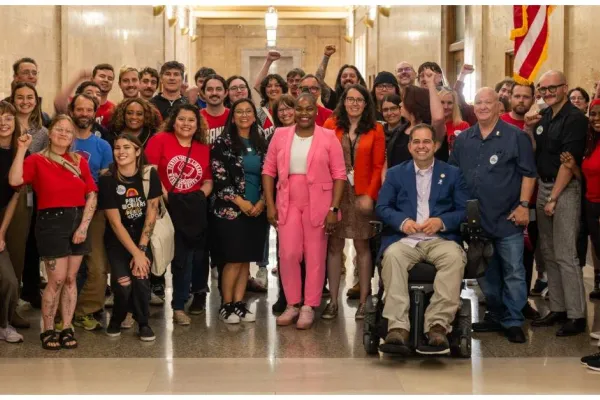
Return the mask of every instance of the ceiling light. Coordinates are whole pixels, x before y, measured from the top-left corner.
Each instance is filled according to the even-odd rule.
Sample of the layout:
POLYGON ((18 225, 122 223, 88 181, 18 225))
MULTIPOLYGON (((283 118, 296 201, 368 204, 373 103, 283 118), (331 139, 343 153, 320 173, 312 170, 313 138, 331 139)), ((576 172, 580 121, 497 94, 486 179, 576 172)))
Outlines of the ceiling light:
POLYGON ((269 7, 266 13, 265 14, 265 27, 267 30, 272 29, 277 29, 278 23, 278 17, 276 9, 273 7, 269 7))

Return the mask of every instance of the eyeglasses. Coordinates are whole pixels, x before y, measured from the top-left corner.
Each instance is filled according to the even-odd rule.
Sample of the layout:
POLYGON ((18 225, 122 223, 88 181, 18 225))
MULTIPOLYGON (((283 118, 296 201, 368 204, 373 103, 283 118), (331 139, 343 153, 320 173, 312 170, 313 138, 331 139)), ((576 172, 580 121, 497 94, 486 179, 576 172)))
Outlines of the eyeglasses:
POLYGON ((401 107, 399 106, 394 106, 392 107, 386 108, 382 108, 382 110, 381 110, 383 114, 391 112, 395 112, 399 111, 401 107))
POLYGON ((382 84, 379 84, 374 88, 384 90, 389 91, 387 90, 392 90, 396 87, 392 84, 386 83, 382 84))
POLYGON ((560 84, 558 85, 554 85, 546 87, 540 87, 538 88, 538 92, 542 95, 546 94, 546 92, 548 92, 552 94, 556 93, 558 89, 559 88, 566 85, 567 84, 560 84))
POLYGON ((52 131, 53 132, 60 134, 74 135, 74 131, 72 130, 61 128, 53 128, 52 131))
POLYGON ((365 99, 363 98, 361 98, 347 97, 345 101, 346 103, 351 104, 355 104, 362 105, 365 103, 365 99))
POLYGON ((300 89, 303 93, 307 93, 309 92, 314 94, 319 92, 320 91, 320 87, 316 86, 309 87, 303 86, 304 87, 300 87, 300 89))
POLYGON ((235 113, 236 116, 248 116, 253 115, 253 110, 249 109, 250 110, 236 110, 235 113))
POLYGON ((248 89, 249 88, 245 85, 240 85, 238 86, 233 86, 229 88, 229 91, 234 92, 243 91, 248 89))
POLYGON ((278 110, 278 114, 290 113, 294 112, 294 109, 292 108, 279 108, 278 110))
POLYGON ((11 123, 9 122, 14 122, 15 118, 13 115, 3 115, 5 116, 0 116, 0 121, 2 122, 11 123))
POLYGON ((414 70, 410 67, 405 67, 403 68, 399 68, 395 71, 398 73, 409 73, 413 71, 414 70))

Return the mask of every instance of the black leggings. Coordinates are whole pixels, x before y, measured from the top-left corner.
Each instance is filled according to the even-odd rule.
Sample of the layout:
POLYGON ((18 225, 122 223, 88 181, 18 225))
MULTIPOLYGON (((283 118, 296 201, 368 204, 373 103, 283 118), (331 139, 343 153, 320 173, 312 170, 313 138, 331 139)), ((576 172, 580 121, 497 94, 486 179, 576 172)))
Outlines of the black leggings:
MULTIPOLYGON (((133 315, 139 326, 143 326, 148 325, 150 296, 151 290, 150 280, 138 278, 133 275, 130 266, 132 257, 128 251, 121 245, 107 246, 107 253, 111 270, 111 286, 114 297, 114 303, 111 323, 120 326, 129 311, 133 309, 133 315)), ((152 263, 153 258, 150 246, 145 254, 152 263)))
POLYGON ((586 198, 585 203, 585 214, 587 229, 588 230, 592 245, 596 253, 596 254, 600 256, 600 203, 589 202, 586 198))

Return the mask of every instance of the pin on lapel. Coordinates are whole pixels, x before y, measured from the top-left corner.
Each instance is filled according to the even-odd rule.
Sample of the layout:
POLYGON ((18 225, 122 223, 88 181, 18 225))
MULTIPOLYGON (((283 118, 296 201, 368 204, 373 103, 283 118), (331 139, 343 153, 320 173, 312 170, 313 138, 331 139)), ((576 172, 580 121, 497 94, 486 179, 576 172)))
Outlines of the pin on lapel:
POLYGON ((438 185, 441 185, 443 182, 444 177, 445 179, 445 174, 442 173, 440 176, 440 178, 438 182, 438 185))

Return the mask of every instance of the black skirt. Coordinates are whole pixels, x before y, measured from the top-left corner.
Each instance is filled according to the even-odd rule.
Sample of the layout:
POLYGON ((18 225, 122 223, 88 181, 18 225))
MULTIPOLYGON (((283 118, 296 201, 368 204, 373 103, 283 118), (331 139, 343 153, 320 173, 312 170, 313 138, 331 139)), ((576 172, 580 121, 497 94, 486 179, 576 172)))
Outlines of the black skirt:
POLYGON ((269 227, 265 211, 257 217, 250 217, 242 214, 237 218, 233 220, 223 219, 211 214, 211 219, 209 225, 210 249, 211 259, 213 264, 221 265, 228 263, 235 263, 258 262, 263 261, 265 244, 269 227))

